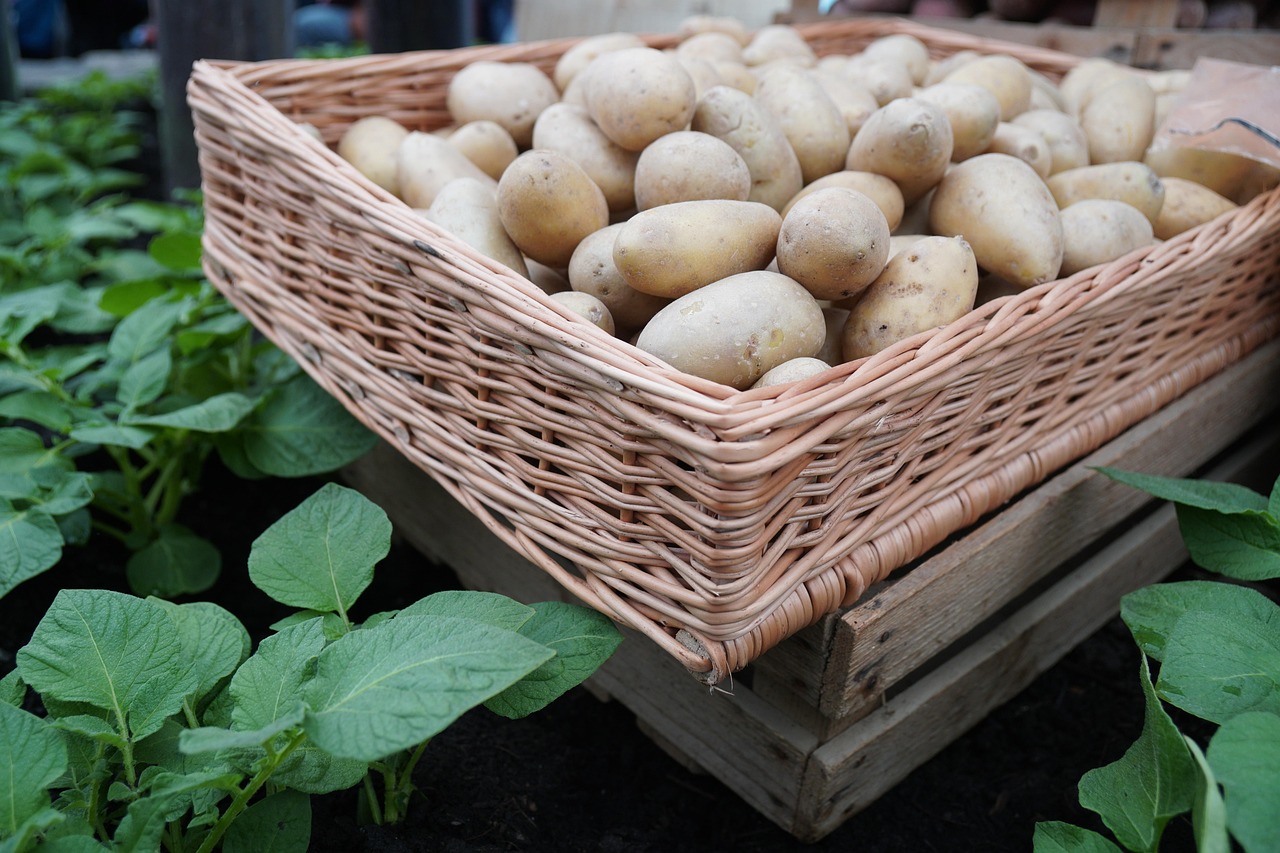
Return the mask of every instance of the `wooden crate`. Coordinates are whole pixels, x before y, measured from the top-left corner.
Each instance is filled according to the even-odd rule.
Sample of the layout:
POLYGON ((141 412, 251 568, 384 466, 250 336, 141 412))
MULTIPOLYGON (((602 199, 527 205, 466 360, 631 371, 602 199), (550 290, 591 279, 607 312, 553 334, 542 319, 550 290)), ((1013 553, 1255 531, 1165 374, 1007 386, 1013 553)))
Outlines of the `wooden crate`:
MULTIPOLYGON (((1116 613, 1122 594, 1162 578, 1186 559, 1172 508, 1095 473, 1095 466, 1250 483, 1265 490, 1280 471, 1280 430, 1274 423, 1280 385, 1280 340, 1245 358, 894 576, 859 602, 769 650, 722 691, 699 684, 668 653, 640 635, 630 635, 613 658, 588 682, 591 689, 625 704, 651 738, 686 763, 712 774, 774 822, 801 840, 814 841, 832 831, 1018 692, 1116 613)), ((466 586, 503 593, 527 602, 570 597, 549 576, 511 551, 429 478, 386 445, 344 472, 349 482, 386 508, 398 531, 429 557, 452 567, 466 586)))

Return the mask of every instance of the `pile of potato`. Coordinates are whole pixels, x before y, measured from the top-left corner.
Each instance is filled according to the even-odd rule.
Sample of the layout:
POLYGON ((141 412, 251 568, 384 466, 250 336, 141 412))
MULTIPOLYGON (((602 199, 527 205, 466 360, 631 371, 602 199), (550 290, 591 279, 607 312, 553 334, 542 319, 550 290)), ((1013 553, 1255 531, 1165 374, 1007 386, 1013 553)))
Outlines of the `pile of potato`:
POLYGON ((1153 133, 1188 72, 1144 74, 1102 59, 1085 60, 1056 84, 1013 57, 964 51, 938 61, 911 35, 884 36, 854 56, 818 56, 796 30, 781 24, 750 32, 728 18, 697 17, 685 22, 678 45, 663 52, 624 32, 586 38, 562 55, 551 76, 530 64, 478 61, 453 76, 446 100, 455 125, 436 132, 411 131, 384 116, 353 123, 337 150, 363 174, 469 245, 536 283, 557 302, 682 371, 740 389, 801 379, 956 320, 982 301, 1069 275, 1209 221, 1277 182, 1277 172, 1245 158, 1190 149, 1151 150, 1153 133))

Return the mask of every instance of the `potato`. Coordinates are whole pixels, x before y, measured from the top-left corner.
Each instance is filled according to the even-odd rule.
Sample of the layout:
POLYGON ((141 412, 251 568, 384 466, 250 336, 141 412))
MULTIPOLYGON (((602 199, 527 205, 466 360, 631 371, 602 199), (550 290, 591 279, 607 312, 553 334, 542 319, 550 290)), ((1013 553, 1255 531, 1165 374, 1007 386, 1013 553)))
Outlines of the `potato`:
POLYGON ((587 69, 586 102, 591 117, 609 139, 627 150, 639 151, 652 141, 668 133, 686 128, 697 103, 695 86, 691 77, 674 57, 652 48, 644 47, 608 52, 596 58, 587 69))
POLYGON ((463 124, 447 137, 449 142, 490 177, 496 181, 519 153, 514 140, 506 130, 495 122, 484 120, 463 124))
POLYGON ((769 206, 757 202, 725 200, 697 200, 666 205, 636 213, 616 234, 613 251, 614 262, 627 283, 636 290, 665 298, 676 298, 718 280, 738 273, 764 269, 774 256, 782 217, 769 206))
POLYGON ((990 145, 1000 121, 1000 104, 989 90, 975 84, 953 83, 940 83, 920 90, 914 97, 938 105, 946 115, 952 129, 953 139, 952 161, 958 162, 985 152, 990 145))
POLYGON ((559 91, 563 93, 575 77, 580 73, 598 56, 607 52, 629 48, 646 47, 645 43, 635 34, 622 32, 613 32, 583 38, 563 53, 557 61, 553 73, 552 78, 559 91))
POLYGON ((1186 231, 1212 220, 1225 213, 1237 209, 1238 205, 1233 201, 1200 184, 1177 177, 1162 178, 1165 189, 1165 199, 1154 225, 1154 236, 1162 240, 1168 240, 1186 231))
POLYGON ((678 298, 659 312, 640 332, 635 346, 667 362, 677 370, 742 390, 750 387, 769 370, 791 359, 815 356, 823 347, 825 327, 822 309, 803 287, 785 276, 761 270, 733 275, 678 298))
POLYGON ((529 271, 528 279, 534 284, 549 295, 570 290, 571 286, 566 274, 561 270, 543 264, 526 257, 526 265, 529 271))
POLYGON ((774 24, 765 26, 755 31, 750 40, 743 50, 743 62, 749 66, 759 66, 778 59, 787 59, 799 62, 810 68, 818 60, 812 48, 796 30, 790 26, 774 24))
POLYGON ((1087 268, 1116 259, 1138 248, 1151 245, 1153 234, 1151 222, 1137 209, 1125 203, 1108 199, 1085 199, 1061 211, 1063 230, 1063 258, 1060 276, 1065 277, 1087 268))
POLYGON ((1052 156, 1048 145, 1043 136, 1036 130, 1008 122, 1001 122, 987 150, 991 153, 1001 153, 1016 157, 1029 164, 1042 179, 1049 176, 1052 164, 1052 156))
POLYGON ((1007 55, 990 55, 966 63, 947 75, 944 82, 976 84, 989 90, 1001 105, 1001 121, 1008 121, 1027 110, 1033 85, 1028 69, 1021 61, 1007 55))
POLYGON ((705 91, 723 82, 715 68, 709 61, 695 58, 677 56, 677 60, 689 75, 694 84, 695 96, 695 103, 705 91))
POLYGON ((745 161, 729 144, 709 134, 693 131, 678 131, 655 140, 640 153, 635 170, 634 189, 635 205, 640 210, 683 201, 710 199, 748 200, 752 185, 751 175, 745 161))
POLYGON ((808 183, 842 168, 850 143, 848 127, 844 117, 818 81, 804 69, 796 66, 783 65, 773 69, 761 78, 753 98, 776 117, 800 163, 803 183, 808 183))
POLYGON ((1095 93, 1081 109, 1079 121, 1088 141, 1090 164, 1096 164, 1141 160, 1152 140, 1155 128, 1155 94, 1147 83, 1137 75, 1127 75, 1115 79, 1095 93))
POLYGON ((916 233, 908 234, 890 235, 889 254, 890 258, 917 242, 931 235, 916 233))
POLYGON ((817 299, 836 300, 852 297, 863 291, 882 271, 889 257, 889 227, 883 213, 868 196, 850 189, 832 187, 814 192, 797 201, 783 220, 777 242, 778 271, 796 280, 817 299))
POLYGON ((1056 83, 1044 74, 1028 67, 1028 73, 1032 82, 1032 100, 1038 103, 1043 108, 1066 112, 1067 108, 1066 103, 1056 83))
POLYGON ((457 236, 481 254, 507 266, 527 278, 529 273, 523 255, 504 229, 498 211, 496 186, 472 178, 461 178, 451 181, 442 188, 424 214, 426 218, 457 236))
POLYGON ((584 109, 562 103, 552 105, 542 112, 534 126, 533 145, 537 149, 558 151, 575 161, 602 191, 611 212, 625 211, 635 207, 635 175, 638 153, 624 149, 611 141, 596 125, 584 109))
POLYGON ((819 67, 810 72, 823 88, 843 117, 851 139, 858 132, 869 116, 879 108, 879 104, 869 90, 839 72, 819 67))
POLYGON ((456 178, 470 177, 492 186, 496 182, 445 139, 431 134, 414 131, 405 136, 396 153, 396 180, 402 199, 411 207, 421 209, 429 208, 438 192, 448 183, 456 178))
POLYGON ((974 50, 964 49, 938 61, 931 61, 929 69, 921 85, 927 87, 943 82, 950 74, 961 66, 982 58, 983 55, 974 50))
POLYGON ((727 143, 741 156, 751 173, 752 185, 748 200, 764 203, 779 211, 803 186, 802 173, 799 161, 777 119, 750 95, 728 86, 717 86, 708 91, 698 103, 692 118, 691 130, 707 133, 727 143))
POLYGON ((567 156, 557 152, 534 149, 521 155, 508 168, 498 184, 499 214, 504 227, 513 241, 527 256, 541 263, 558 268, 567 267, 574 251, 584 237, 608 225, 608 207, 603 193, 580 166, 567 156))
POLYGON ((1088 141, 1076 120, 1069 115, 1056 109, 1034 109, 1021 114, 1013 120, 1013 124, 1038 131, 1048 146, 1050 157, 1049 175, 1070 169, 1089 165, 1088 141))
POLYGON ((1164 201, 1165 189, 1161 178, 1147 165, 1135 161, 1092 165, 1064 171, 1050 176, 1046 183, 1059 207, 1063 209, 1086 198, 1110 199, 1125 202, 1138 209, 1154 224, 1164 201))
POLYGON ((757 85, 757 77, 742 63, 734 62, 712 61, 711 64, 723 84, 739 90, 749 94, 753 94, 757 85))
POLYGON ((1105 84, 1133 73, 1129 67, 1105 58, 1087 58, 1076 64, 1065 74, 1058 87, 1066 112, 1077 117, 1094 93, 1105 84))
POLYGON ((744 46, 750 42, 751 36, 742 22, 731 17, 707 15, 703 14, 686 17, 680 24, 678 30, 678 36, 682 39, 687 39, 700 33, 713 32, 718 32, 727 34, 734 38, 740 45, 744 46))
POLYGON ((550 300, 566 308, 611 335, 615 335, 615 323, 608 309, 602 301, 588 293, 573 291, 566 291, 550 295, 550 300))
POLYGON ((970 246, 960 237, 926 237, 892 258, 881 274, 853 304, 842 332, 842 355, 846 361, 870 356, 912 336, 953 322, 972 310, 976 295, 978 279, 978 266, 970 246))
POLYGON ((397 122, 389 118, 378 116, 370 116, 355 121, 344 133, 337 144, 337 153, 371 181, 391 193, 400 196, 396 168, 396 156, 399 148, 409 131, 397 122))
POLYGON ((446 103, 449 113, 459 125, 481 120, 492 120, 506 129, 521 150, 531 145, 533 125, 541 111, 560 99, 560 92, 550 77, 532 63, 506 63, 482 60, 469 63, 452 77, 447 88, 446 103))
POLYGON ((852 142, 846 160, 846 170, 868 171, 888 177, 898 185, 908 206, 937 184, 947 169, 953 151, 953 135, 946 113, 935 104, 914 98, 901 98, 886 105, 871 116, 852 142))
POLYGON ((613 249, 617 234, 626 224, 618 223, 594 232, 583 239, 574 252, 568 267, 569 283, 573 290, 591 295, 601 301, 609 311, 620 333, 627 333, 640 328, 670 300, 637 291, 628 284, 613 261, 613 249))
POLYGON ((743 45, 735 38, 724 32, 709 31, 695 34, 681 41, 674 50, 679 58, 695 58, 710 61, 743 62, 743 45))
POLYGON ((1240 187, 1256 161, 1233 153, 1188 147, 1172 147, 1157 149, 1149 149, 1141 159, 1161 178, 1176 177, 1196 182, 1223 196, 1232 197, 1240 187))
POLYGON ((992 153, 980 155, 955 165, 938 185, 930 205, 930 227, 935 234, 963 236, 970 244, 979 266, 1025 288, 1054 279, 1058 276, 1063 250, 1061 217, 1053 196, 1037 173, 1023 161, 1005 154, 992 153))
POLYGON ((891 232, 897 229, 902 220, 904 209, 904 203, 901 191, 893 181, 886 177, 869 172, 848 171, 844 170, 823 177, 809 184, 792 198, 781 212, 784 219, 797 201, 816 191, 833 187, 842 187, 865 194, 877 205, 885 217, 891 232))
POLYGON ((922 85, 928 73, 930 64, 927 46, 917 38, 908 34, 896 34, 877 38, 862 50, 862 55, 871 58, 889 58, 905 66, 909 72, 914 84, 922 85))
POLYGON ((851 58, 844 66, 844 75, 856 84, 868 90, 876 98, 878 105, 883 106, 896 99, 911 96, 913 89, 913 82, 910 70, 900 61, 883 57, 877 58, 858 55, 851 58))
POLYGON ((802 357, 789 360, 769 370, 750 387, 755 388, 770 387, 783 384, 787 384, 809 378, 830 369, 831 365, 819 358, 807 357, 802 357))

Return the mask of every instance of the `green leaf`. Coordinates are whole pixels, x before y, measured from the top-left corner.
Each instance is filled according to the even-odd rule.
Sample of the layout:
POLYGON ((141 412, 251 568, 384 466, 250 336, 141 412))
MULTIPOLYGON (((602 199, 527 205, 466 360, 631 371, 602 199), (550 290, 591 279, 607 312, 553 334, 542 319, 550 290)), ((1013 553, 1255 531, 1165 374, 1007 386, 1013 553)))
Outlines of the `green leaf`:
POLYGON ((1100 467, 1095 469, 1110 478, 1162 499, 1186 506, 1228 514, 1266 512, 1267 502, 1263 496, 1245 487, 1236 484, 1190 479, 1170 478, 1100 467))
POLYGON ((208 433, 224 432, 235 428, 256 406, 255 401, 237 392, 226 392, 209 398, 193 405, 162 414, 143 416, 122 417, 123 424, 179 428, 208 433))
POLYGON ((179 817, 189 808, 192 793, 209 787, 228 788, 240 780, 236 775, 211 772, 182 775, 163 773, 156 777, 147 796, 138 799, 130 804, 113 837, 115 853, 152 853, 160 849, 160 839, 166 823, 179 817))
POLYGON ((92 532, 92 516, 87 508, 83 508, 65 515, 59 516, 56 521, 65 543, 76 546, 82 546, 88 543, 92 532))
POLYGON ((154 351, 130 365, 121 378, 118 388, 118 400, 129 407, 143 406, 157 399, 163 393, 174 365, 169 349, 162 348, 154 351))
POLYGON ((1280 712, 1280 633, 1275 618, 1265 622, 1240 614, 1227 615, 1210 612, 1190 611, 1177 621, 1168 639, 1156 689, 1166 701, 1190 713, 1220 724, 1234 716, 1249 711, 1280 712))
POLYGON ((311 806, 309 796, 297 791, 284 790, 265 798, 246 809, 231 825, 223 839, 223 853, 306 853, 309 847, 311 831, 311 806))
POLYGON ((59 730, 78 735, 94 742, 120 749, 127 748, 127 742, 111 724, 100 717, 80 714, 76 715, 60 716, 53 718, 53 726, 59 730))
POLYGON ((1038 822, 1035 826, 1033 838, 1033 853, 1122 853, 1121 849, 1103 836, 1090 830, 1062 822, 1038 822))
POLYGON ((0 430, 0 473, 11 473, 28 474, 34 469, 49 467, 66 470, 72 467, 71 462, 45 446, 39 435, 25 428, 5 428, 0 430))
POLYGON ((89 444, 119 446, 137 450, 147 445, 155 435, 155 430, 134 426, 119 425, 103 422, 97 422, 76 427, 70 433, 71 438, 89 444))
POLYGON ((40 509, 15 510, 7 501, 0 500, 0 596, 5 595, 20 583, 51 568, 62 558, 63 538, 56 520, 40 509))
POLYGON ((297 611, 273 623, 268 627, 273 631, 279 632, 294 625, 314 619, 320 618, 324 637, 331 642, 349 632, 349 626, 336 613, 309 609, 297 611))
POLYGON ((36 499, 35 505, 51 516, 65 515, 90 504, 93 499, 92 481, 90 475, 82 472, 63 472, 50 487, 47 492, 36 499))
POLYGON ((553 651, 512 632, 469 620, 446 617, 398 617, 371 629, 354 632, 329 645, 318 657, 316 678, 306 687, 306 699, 315 712, 309 712, 304 726, 313 743, 334 755, 370 762, 429 739, 471 708, 487 700, 552 657, 553 651))
POLYGON ((221 555, 212 543, 179 525, 168 525, 160 529, 158 538, 131 556, 125 567, 131 590, 142 596, 152 595, 167 598, 206 591, 213 585, 220 573, 221 555))
POLYGON ((25 390, 0 398, 0 417, 32 422, 58 433, 64 433, 70 429, 72 421, 71 407, 46 390, 25 390))
POLYGON ((464 590, 448 590, 429 595, 400 610, 397 616, 451 616, 471 619, 516 632, 535 615, 535 610, 506 596, 488 592, 464 590))
POLYGON ((199 234, 185 233, 178 232, 158 235, 149 243, 148 252, 159 263, 172 270, 182 272, 199 272, 201 268, 201 240, 199 234))
POLYGON ((46 807, 26 819, 12 836, 0 838, 0 853, 22 853, 33 848, 38 836, 65 822, 67 818, 64 814, 51 807, 46 807))
POLYGON ((222 679, 232 674, 249 655, 251 648, 251 639, 243 625, 231 612, 211 602, 195 602, 178 604, 160 599, 152 599, 153 603, 162 608, 168 616, 178 634, 189 671, 198 681, 193 700, 199 701, 209 694, 222 679))
POLYGON ((250 577, 255 585, 277 601, 294 607, 336 612, 345 616, 350 606, 372 580, 374 566, 389 553, 392 527, 384 512, 359 492, 328 482, 296 508, 283 516, 253 542, 248 562, 250 577))
POLYGON ((131 201, 116 208, 114 212, 118 217, 144 232, 158 233, 180 231, 188 227, 191 216, 190 209, 186 206, 163 202, 145 201, 131 201))
POLYGON ((1141 681, 1145 698, 1145 717, 1142 733, 1120 760, 1104 767, 1087 772, 1079 782, 1079 801, 1082 806, 1096 812, 1122 845, 1131 851, 1156 851, 1168 820, 1191 809, 1195 787, 1195 767, 1182 736, 1162 706, 1152 685, 1146 658, 1141 658, 1141 681))
POLYGON ((185 730, 180 734, 179 745, 182 752, 188 754, 194 754, 255 747, 261 747, 287 730, 299 727, 303 721, 305 706, 299 702, 294 708, 282 715, 266 726, 255 730, 236 730, 214 727, 207 727, 185 730))
POLYGON ((372 449, 377 441, 376 435, 364 427, 330 395, 302 373, 273 394, 259 411, 245 423, 245 453, 254 467, 268 474, 287 477, 309 476, 335 470, 353 461, 372 449))
POLYGON ((20 708, 25 699, 27 689, 26 684, 22 680, 19 672, 15 669, 10 672, 0 679, 0 702, 20 708))
MULTIPOLYGON (((170 289, 166 283, 153 277, 164 273, 158 264, 144 271, 138 269, 137 274, 105 288, 99 299, 99 307, 104 311, 118 317, 126 316, 152 300, 162 297, 168 293, 170 289)), ((148 256, 141 256, 147 258, 148 264, 155 264, 148 256)))
POLYGON ((156 715, 162 717, 177 712, 195 684, 184 672, 181 643, 164 610, 150 602, 107 590, 63 590, 59 592, 37 627, 30 642, 18 651, 17 664, 24 680, 40 694, 65 701, 84 702, 112 713, 116 720, 133 724, 135 715, 148 726, 156 715))
POLYGON ((67 835, 46 840, 39 848, 40 853, 104 853, 107 849, 90 834, 81 835, 67 835))
POLYGON ((1268 502, 1268 511, 1271 516, 1280 520, 1280 478, 1279 476, 1273 485, 1268 502))
POLYGON ((116 327, 108 343, 108 354, 110 358, 125 364, 132 364, 158 348, 167 345, 172 331, 187 306, 184 302, 173 302, 154 300, 143 305, 122 320, 116 327))
POLYGON ((212 436, 216 448, 220 459, 227 468, 238 477, 245 480, 261 480, 268 476, 265 472, 260 471, 249 460, 244 448, 246 424, 253 420, 252 414, 236 431, 229 433, 220 433, 212 436))
POLYGON ((1267 515, 1228 515, 1192 507, 1177 506, 1177 514, 1181 533, 1193 561, 1204 568, 1240 580, 1264 580, 1280 577, 1280 523, 1267 515))
POLYGON ((541 709, 595 672, 613 653, 622 640, 622 635, 608 618, 584 607, 562 602, 545 602, 535 605, 536 613, 532 620, 520 628, 519 633, 555 651, 557 655, 544 663, 531 673, 486 702, 486 707, 504 717, 519 718, 541 709))
POLYGON ((1144 652, 1154 660, 1162 660, 1167 639, 1178 619, 1190 611, 1214 612, 1229 618, 1242 618, 1270 624, 1272 629, 1280 632, 1280 608, 1255 589, 1214 581, 1186 581, 1182 582, 1156 584, 1134 590, 1121 599, 1121 616, 1144 652))
MULTIPOLYGON (((126 285, 137 282, 153 283, 169 274, 169 270, 141 250, 118 250, 114 252, 96 256, 88 267, 99 274, 105 282, 119 282, 126 285)), ((138 297, 141 291, 132 295, 128 289, 113 294, 114 287, 109 287, 100 300, 100 307, 104 310, 119 316, 124 316, 131 313, 150 299, 163 294, 162 290, 145 299, 138 297)))
POLYGON ((1196 766, 1197 774, 1197 788, 1192 807, 1192 824, 1197 853, 1230 853, 1231 848, 1228 830, 1226 807, 1218 783, 1201 750, 1193 739, 1183 736, 1196 766))
POLYGON ((1229 829, 1248 853, 1280 850, 1280 823, 1277 819, 1277 805, 1280 801, 1280 717, 1273 713, 1256 712, 1244 714, 1227 721, 1212 738, 1208 750, 1209 765, 1225 789, 1226 810, 1229 829))
POLYGON ((250 328, 249 321, 242 315, 232 310, 224 314, 215 316, 179 333, 177 340, 180 351, 188 355, 212 344, 216 341, 242 334, 250 328))
POLYGON ((61 736, 44 721, 29 713, 6 703, 0 703, 0 837, 14 835, 23 823, 49 805, 48 789, 56 779, 64 773, 68 764, 67 752, 61 736))

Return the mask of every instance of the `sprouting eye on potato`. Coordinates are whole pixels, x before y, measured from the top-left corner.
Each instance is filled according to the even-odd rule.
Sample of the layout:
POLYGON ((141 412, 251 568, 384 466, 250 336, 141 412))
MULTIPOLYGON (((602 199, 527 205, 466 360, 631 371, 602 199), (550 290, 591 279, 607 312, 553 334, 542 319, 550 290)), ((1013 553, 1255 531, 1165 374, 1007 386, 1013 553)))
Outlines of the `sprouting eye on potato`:
POLYGON ((1057 80, 1013 56, 969 49, 938 58, 919 38, 900 34, 877 38, 855 53, 818 55, 795 28, 776 24, 751 32, 729 17, 696 16, 685 22, 671 48, 659 50, 651 38, 618 32, 580 39, 553 63, 478 61, 456 72, 446 91, 449 127, 408 127, 388 117, 365 117, 344 128, 335 151, 363 175, 486 257, 527 278, 571 315, 629 341, 681 371, 743 390, 796 382, 954 321, 981 303, 1088 270, 1210 222, 1280 183, 1280 171, 1233 154, 1153 144, 1161 113, 1188 83, 1191 73, 1146 73, 1103 59, 1084 59, 1057 80))

